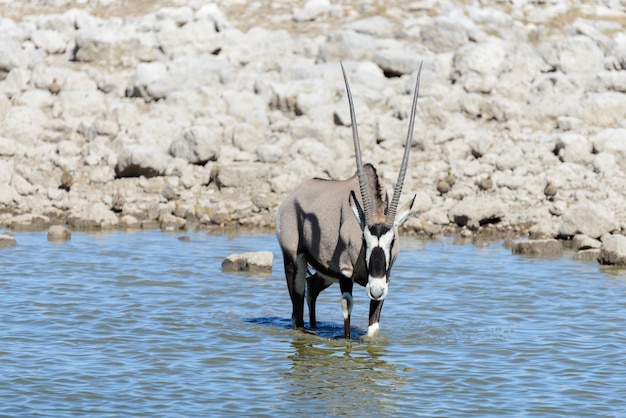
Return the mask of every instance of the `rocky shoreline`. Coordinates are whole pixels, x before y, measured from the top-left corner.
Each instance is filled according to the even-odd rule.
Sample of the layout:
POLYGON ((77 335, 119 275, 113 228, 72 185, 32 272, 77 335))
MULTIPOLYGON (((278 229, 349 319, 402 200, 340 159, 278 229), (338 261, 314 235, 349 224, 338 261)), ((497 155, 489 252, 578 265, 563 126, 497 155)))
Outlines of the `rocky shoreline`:
POLYGON ((0 226, 9 230, 42 229, 61 224, 73 230, 147 228, 190 230, 232 227, 272 229, 274 211, 294 185, 309 177, 344 179, 355 172, 350 122, 339 61, 343 60, 351 81, 365 161, 375 163, 391 190, 401 158, 415 74, 420 62, 424 63, 413 149, 402 201, 417 193, 414 212, 402 232, 428 236, 443 235, 569 239, 578 235, 601 241, 626 229, 626 3, 617 0, 575 1, 369 1, 337 2, 328 0, 248 2, 62 0, 29 2, 19 6, 0 0, 0 105, 0 226))

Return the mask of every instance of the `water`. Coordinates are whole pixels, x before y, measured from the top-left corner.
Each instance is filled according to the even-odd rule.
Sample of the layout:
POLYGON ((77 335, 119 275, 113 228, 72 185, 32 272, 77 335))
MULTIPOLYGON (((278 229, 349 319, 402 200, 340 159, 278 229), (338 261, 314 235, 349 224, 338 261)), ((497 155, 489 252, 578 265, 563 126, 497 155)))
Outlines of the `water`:
POLYGON ((367 327, 368 302, 363 288, 355 286, 353 341, 343 341, 338 285, 327 289, 318 300, 319 337, 290 330, 291 308, 274 235, 218 236, 201 233, 188 235, 191 241, 178 240, 178 235, 153 231, 137 233, 75 234, 68 243, 48 243, 45 233, 16 233, 17 247, 0 250, 0 299, 0 416, 86 416, 101 417, 124 416, 176 417, 207 416, 254 416, 403 415, 437 417, 490 416, 545 417, 614 417, 626 415, 626 273, 572 260, 570 255, 544 260, 513 255, 498 242, 487 246, 456 245, 453 240, 425 241, 406 239, 394 269, 389 294, 382 313, 380 338, 374 343, 358 342, 367 327), (261 275, 222 273, 221 262, 229 254, 270 248, 275 256, 273 274, 261 275))

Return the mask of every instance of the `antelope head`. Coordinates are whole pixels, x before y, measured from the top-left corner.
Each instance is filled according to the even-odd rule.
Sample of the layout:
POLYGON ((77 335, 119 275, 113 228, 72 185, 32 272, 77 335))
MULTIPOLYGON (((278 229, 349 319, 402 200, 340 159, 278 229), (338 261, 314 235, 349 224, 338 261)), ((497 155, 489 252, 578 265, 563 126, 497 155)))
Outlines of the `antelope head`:
POLYGON ((377 194, 373 203, 364 173, 358 132, 353 102, 349 84, 343 63, 341 65, 348 97, 357 169, 357 174, 363 207, 361 207, 353 191, 349 198, 351 207, 363 233, 364 258, 367 275, 366 291, 371 301, 383 301, 387 294, 391 268, 398 253, 397 235, 399 226, 403 224, 407 219, 415 199, 415 196, 399 209, 398 205, 402 190, 408 164, 413 132, 422 65, 420 65, 417 75, 407 137, 402 161, 391 202, 387 205, 387 199, 381 199, 377 194), (383 217, 378 211, 374 211, 374 207, 383 208, 383 217))

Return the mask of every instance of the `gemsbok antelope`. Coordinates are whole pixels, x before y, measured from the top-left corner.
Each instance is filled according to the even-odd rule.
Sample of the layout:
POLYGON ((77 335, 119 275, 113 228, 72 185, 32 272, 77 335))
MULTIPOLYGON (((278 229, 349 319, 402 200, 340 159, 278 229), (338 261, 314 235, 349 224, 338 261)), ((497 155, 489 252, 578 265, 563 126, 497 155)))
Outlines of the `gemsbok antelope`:
POLYGON ((349 104, 357 170, 356 174, 349 179, 337 181, 314 178, 304 181, 290 194, 278 209, 275 220, 276 234, 283 254, 286 280, 293 307, 292 322, 294 329, 304 329, 304 301, 306 288, 310 327, 316 328, 315 304, 319 293, 335 282, 339 282, 344 323, 344 337, 350 339, 350 319, 353 303, 352 291, 354 282, 364 286, 370 301, 368 330, 363 339, 373 339, 378 335, 380 314, 390 281, 390 272, 399 251, 398 228, 407 218, 413 205, 415 196, 398 209, 398 205, 407 169, 412 139, 422 65, 418 70, 407 137, 401 166, 390 205, 385 188, 374 167, 370 164, 363 165, 355 113, 351 92, 345 69, 341 64, 349 104), (307 278, 308 265, 316 272, 307 278))

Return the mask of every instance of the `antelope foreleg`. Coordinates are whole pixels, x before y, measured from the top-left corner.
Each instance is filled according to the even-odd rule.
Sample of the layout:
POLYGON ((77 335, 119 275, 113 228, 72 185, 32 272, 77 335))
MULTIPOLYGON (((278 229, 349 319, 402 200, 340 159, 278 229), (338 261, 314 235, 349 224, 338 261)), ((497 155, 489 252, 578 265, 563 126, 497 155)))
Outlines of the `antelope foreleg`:
POLYGON ((363 340, 371 340, 376 338, 378 334, 379 330, 379 324, 380 316, 384 300, 370 300, 369 319, 369 323, 368 327, 367 334, 362 337, 363 340))
POLYGON ((341 278, 340 281, 340 288, 342 295, 341 302, 344 321, 344 339, 350 339, 350 319, 353 302, 352 292, 353 284, 352 280, 347 278, 341 278))

